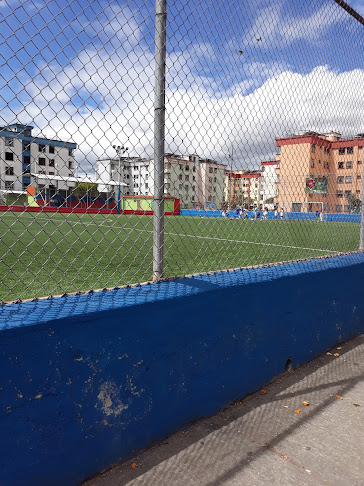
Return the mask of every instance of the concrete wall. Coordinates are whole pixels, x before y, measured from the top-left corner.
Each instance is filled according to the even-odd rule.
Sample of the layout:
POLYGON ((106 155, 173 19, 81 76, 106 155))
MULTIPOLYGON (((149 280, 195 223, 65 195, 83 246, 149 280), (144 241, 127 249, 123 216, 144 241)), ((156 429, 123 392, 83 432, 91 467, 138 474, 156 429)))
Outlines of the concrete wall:
POLYGON ((349 255, 267 267, 244 269, 115 290, 9 305, 0 308, 0 482, 2 486, 35 485, 76 485, 83 479, 178 429, 184 423, 216 413, 230 402, 256 390, 284 370, 287 359, 291 357, 296 367, 336 344, 364 332, 364 252, 349 255))

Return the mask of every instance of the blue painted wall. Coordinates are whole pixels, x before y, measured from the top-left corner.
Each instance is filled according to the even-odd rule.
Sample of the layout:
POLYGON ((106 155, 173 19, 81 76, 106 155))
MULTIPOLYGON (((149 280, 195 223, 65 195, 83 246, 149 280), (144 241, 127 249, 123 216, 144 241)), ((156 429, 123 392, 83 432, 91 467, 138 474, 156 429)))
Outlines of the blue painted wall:
POLYGON ((219 273, 130 288, 3 306, 0 311, 0 486, 35 485, 72 485, 174 431, 186 422, 216 413, 231 401, 255 390, 283 371, 287 358, 292 357, 294 366, 304 363, 335 344, 364 332, 364 252, 339 257, 325 258, 303 262, 219 273))
MULTIPOLYGON (((333 213, 324 213, 324 221, 341 222, 347 222, 360 223, 361 219, 361 214, 333 213)), ((196 210, 182 209, 179 214, 183 216, 202 217, 222 217, 222 210, 196 210)), ((315 212, 308 213, 300 212, 286 212, 284 216, 285 219, 312 220, 316 220, 316 216, 315 212)), ((269 211, 266 219, 274 219, 274 211, 269 211)), ((236 216, 236 210, 231 210, 228 216, 232 218, 236 216)), ((253 219, 253 212, 248 210, 248 217, 253 219)), ((262 216, 262 210, 261 212, 261 218, 262 216)), ((278 220, 280 217, 278 214, 278 220)))

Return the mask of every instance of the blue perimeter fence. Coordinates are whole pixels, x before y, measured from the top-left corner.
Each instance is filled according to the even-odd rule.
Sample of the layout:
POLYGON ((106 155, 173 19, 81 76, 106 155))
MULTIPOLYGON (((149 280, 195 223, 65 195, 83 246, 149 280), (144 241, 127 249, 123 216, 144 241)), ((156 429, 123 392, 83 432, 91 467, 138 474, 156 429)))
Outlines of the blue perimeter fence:
MULTIPOLYGON (((223 210, 200 210, 182 209, 179 214, 183 216, 200 217, 217 217, 236 218, 236 210, 231 210, 223 217, 223 210)), ((323 213, 323 221, 339 222, 361 223, 361 214, 333 213, 323 213)), ((295 220, 317 220, 316 213, 290 212, 286 212, 283 219, 295 220)), ((279 213, 277 218, 275 218, 273 211, 269 211, 267 215, 267 219, 281 219, 279 213)), ((249 210, 246 219, 253 218, 253 212, 249 210)), ((260 211, 260 218, 262 218, 263 211, 260 211)), ((244 219, 244 215, 240 218, 244 219)))

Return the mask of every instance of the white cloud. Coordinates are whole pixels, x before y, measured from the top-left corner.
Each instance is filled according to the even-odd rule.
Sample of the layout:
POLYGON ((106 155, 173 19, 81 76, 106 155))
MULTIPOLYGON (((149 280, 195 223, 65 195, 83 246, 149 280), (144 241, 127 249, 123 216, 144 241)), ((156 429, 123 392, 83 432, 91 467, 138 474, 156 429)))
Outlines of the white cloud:
MULTIPOLYGON (((260 161, 274 156, 274 139, 305 128, 320 131, 336 130, 348 135, 363 132, 362 115, 364 108, 364 94, 360 88, 364 83, 364 70, 355 70, 339 73, 326 66, 319 66, 304 75, 296 72, 283 61, 239 57, 230 42, 216 50, 212 44, 194 42, 187 49, 168 54, 167 60, 166 119, 166 152, 198 153, 202 156, 227 161, 228 155, 234 147, 236 167, 254 168, 260 161)), ((118 49, 97 47, 97 43, 84 49, 64 67, 55 61, 38 66, 39 72, 32 78, 23 73, 22 107, 10 103, 2 111, 2 123, 8 123, 16 120, 34 123, 43 135, 78 143, 77 158, 89 172, 98 157, 114 156, 112 145, 117 142, 128 145, 130 155, 153 156, 154 108, 154 61, 152 53, 143 41, 143 32, 131 13, 110 6, 105 9, 104 17, 93 21, 91 35, 113 39, 118 36, 118 49), (113 25, 112 16, 119 20, 119 25, 113 25), (129 31, 119 27, 127 23, 129 31)), ((290 33, 278 30, 282 11, 275 5, 263 11, 254 25, 269 24, 271 38, 277 40, 301 36, 313 26, 313 36, 318 35, 320 18, 325 14, 324 9, 305 19, 292 20, 290 33)), ((325 28, 330 25, 330 19, 326 19, 325 28)), ((258 35, 259 31, 253 30, 251 35, 258 35)))
POLYGON ((308 16, 294 16, 286 12, 286 6, 281 2, 276 2, 261 10, 250 29, 245 34, 243 38, 243 45, 269 49, 286 46, 298 39, 303 39, 311 43, 316 43, 326 33, 329 28, 342 21, 341 17, 336 15, 332 4, 326 3, 320 8, 308 16))

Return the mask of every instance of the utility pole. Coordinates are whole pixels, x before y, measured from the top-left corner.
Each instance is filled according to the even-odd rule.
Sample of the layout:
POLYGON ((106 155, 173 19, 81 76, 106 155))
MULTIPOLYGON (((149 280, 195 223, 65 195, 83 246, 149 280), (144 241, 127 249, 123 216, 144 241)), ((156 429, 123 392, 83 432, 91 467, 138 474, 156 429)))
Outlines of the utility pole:
POLYGON ((116 151, 118 159, 118 203, 117 207, 119 216, 121 213, 121 158, 124 153, 128 151, 128 148, 123 146, 119 146, 113 145, 113 149, 116 151))
POLYGON ((229 215, 231 200, 231 181, 232 177, 233 161, 233 146, 231 149, 231 154, 229 154, 230 164, 229 174, 228 189, 228 206, 227 211, 228 209, 228 215, 229 215))

